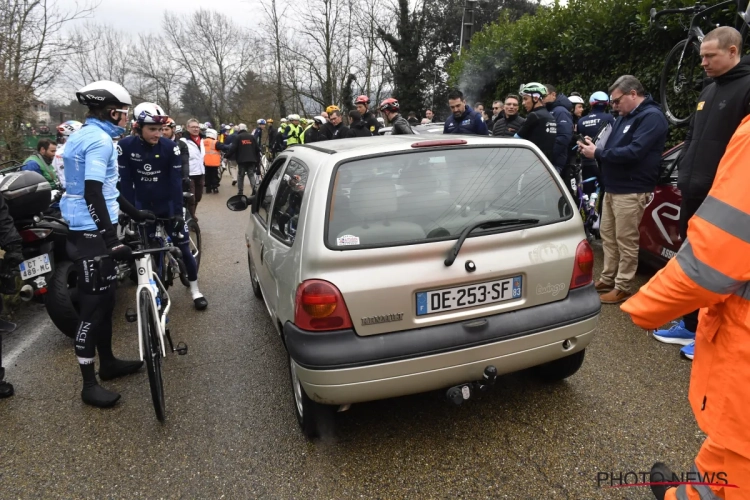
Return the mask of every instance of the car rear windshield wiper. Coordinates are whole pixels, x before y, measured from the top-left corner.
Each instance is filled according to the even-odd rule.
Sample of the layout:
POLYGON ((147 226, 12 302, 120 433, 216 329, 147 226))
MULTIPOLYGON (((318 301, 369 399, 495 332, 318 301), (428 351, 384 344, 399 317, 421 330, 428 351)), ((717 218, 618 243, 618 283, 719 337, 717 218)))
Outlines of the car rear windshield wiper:
POLYGON ((499 219, 480 222, 466 227, 461 233, 457 241, 451 250, 448 256, 444 262, 445 266, 451 266, 454 262, 465 240, 469 235, 473 231, 480 228, 488 229, 497 227, 523 225, 528 225, 537 224, 540 220, 531 218, 525 218, 523 219, 499 219))

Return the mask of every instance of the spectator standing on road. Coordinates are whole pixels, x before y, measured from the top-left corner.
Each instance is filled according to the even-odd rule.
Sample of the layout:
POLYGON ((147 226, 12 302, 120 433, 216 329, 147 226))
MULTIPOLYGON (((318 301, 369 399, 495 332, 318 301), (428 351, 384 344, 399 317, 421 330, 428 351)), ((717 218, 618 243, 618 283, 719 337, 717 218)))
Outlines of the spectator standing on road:
POLYGON ((448 95, 449 106, 452 114, 445 122, 444 127, 444 134, 458 134, 489 135, 488 130, 480 112, 474 110, 467 105, 463 93, 459 90, 452 90, 448 95))
POLYGON ((258 170, 261 154, 261 150, 260 143, 255 135, 248 132, 245 124, 239 124, 239 133, 230 151, 230 155, 236 158, 238 166, 238 195, 243 194, 245 176, 247 176, 251 184, 253 195, 255 192, 255 183, 252 176, 259 173, 258 170))
MULTIPOLYGON (((9 278, 13 286, 10 292, 15 294, 15 277, 18 272, 18 267, 24 260, 22 252, 22 240, 9 213, 9 209, 2 195, 0 195, 0 248, 5 252, 1 260, 0 258, 0 281, 9 278)), ((3 328, 0 331, 0 399, 8 398, 14 394, 14 387, 9 382, 5 381, 5 369, 2 364, 2 333, 14 331, 15 325, 9 322, 4 322, 3 328)), ((2 300, 0 300, 0 312, 2 312, 2 300)), ((1 293, 7 293, 3 289, 1 293)))
MULTIPOLYGON (((680 237, 684 241, 687 235, 688 222, 704 202, 713 183, 718 165, 732 135, 744 118, 750 114, 750 56, 741 59, 742 39, 739 32, 732 27, 724 26, 715 29, 707 34, 703 40, 700 48, 702 63, 708 77, 713 78, 713 82, 702 91, 683 147, 685 152, 680 162, 678 173, 678 187, 681 192, 680 223, 680 237)), ((661 342, 684 345, 682 352, 689 360, 693 358, 694 340, 698 325, 698 310, 685 314, 681 321, 670 328, 656 331, 653 336, 661 342)))
MULTIPOLYGON (((700 428, 707 436, 692 466, 700 477, 710 477, 709 482, 717 482, 716 473, 723 473, 725 482, 737 487, 682 485, 676 488, 665 485, 652 485, 652 490, 657 500, 700 499, 746 500, 750 491, 750 345, 750 323, 748 319, 748 302, 750 298, 750 240, 747 236, 750 225, 750 198, 747 193, 750 177, 748 162, 750 155, 750 115, 744 119, 727 146, 706 199, 690 220, 686 238, 679 252, 634 296, 620 307, 642 328, 652 329, 680 315, 703 307, 695 341, 697 354, 692 367, 688 399, 700 428)), ((664 464, 658 461, 651 469, 650 481, 671 480, 673 472, 664 464)), ((698 116, 695 120, 693 133, 698 132, 697 123, 708 123, 698 116)), ((721 91, 716 88, 707 95, 714 96, 721 91)))
POLYGON ((520 127, 514 137, 518 137, 529 141, 535 144, 547 158, 552 163, 553 151, 556 139, 556 124, 554 119, 545 106, 543 100, 547 93, 546 87, 540 83, 536 82, 522 85, 519 91, 523 100, 523 105, 527 112, 527 116, 525 121, 520 127))
MULTIPOLYGON (((609 104, 609 98, 606 92, 598 91, 592 94, 589 100, 591 108, 590 113, 582 117, 576 125, 578 134, 583 137, 589 137, 594 141, 602 128, 609 124, 613 126, 615 119, 612 114, 607 111, 609 104)), ((582 176, 584 180, 592 177, 596 177, 600 185, 600 198, 603 194, 603 182, 601 178, 601 173, 596 159, 581 157, 582 176)), ((596 186, 591 181, 583 186, 584 192, 589 195, 595 191, 596 186)))
POLYGON ((380 106, 380 111, 383 112, 392 126, 391 135, 403 135, 414 134, 412 128, 399 112, 400 108, 400 105, 397 99, 391 97, 383 101, 380 106))
POLYGON ((205 131, 206 137, 203 141, 204 150, 205 184, 207 193, 218 193, 219 181, 219 169, 221 165, 221 152, 217 149, 218 141, 218 134, 216 130, 210 128, 205 131))
POLYGON ((356 110, 352 110, 349 112, 350 130, 350 137, 372 137, 372 133, 370 132, 370 128, 367 123, 362 120, 360 113, 356 110))
POLYGON ((197 207, 202 198, 204 189, 205 175, 205 168, 204 164, 205 148, 202 140, 200 136, 200 124, 197 119, 191 118, 186 125, 186 134, 180 140, 188 147, 189 155, 189 165, 191 185, 191 192, 193 195, 188 202, 188 209, 192 217, 196 218, 197 207))
POLYGON ((494 101, 492 104, 492 115, 489 121, 486 122, 488 129, 492 134, 494 126, 498 119, 504 116, 503 105, 503 101, 494 101))
POLYGON ((21 169, 25 171, 33 171, 43 176, 49 183, 53 190, 59 188, 59 181, 52 163, 55 157, 57 147, 56 143, 47 139, 40 139, 37 144, 36 148, 37 152, 26 159, 21 169))
POLYGON ((572 146, 573 138, 573 119, 571 114, 572 104, 568 98, 562 93, 558 94, 556 88, 550 84, 546 84, 547 91, 547 95, 544 99, 545 106, 554 118, 556 125, 556 138, 553 150, 552 164, 560 174, 568 163, 569 154, 572 146))
POLYGON ((270 149, 274 142, 276 138, 277 131, 274 127, 274 121, 271 117, 267 121, 267 147, 270 149))
POLYGON ((350 135, 350 130, 343 122, 342 112, 338 109, 336 109, 329 112, 330 121, 321 128, 321 140, 328 140, 348 138, 350 135))
POLYGON ((500 137, 513 137, 519 130, 526 120, 519 115, 520 103, 520 99, 517 95, 509 94, 505 99, 504 103, 498 102, 502 106, 502 110, 495 120, 492 130, 492 135, 500 137))
POLYGON ((603 177, 607 192, 604 196, 600 232, 603 242, 604 264, 601 276, 595 285, 603 304, 615 304, 628 299, 633 293, 634 279, 638 263, 639 237, 639 226, 647 203, 655 188, 659 175, 659 168, 668 130, 668 124, 659 106, 645 91, 639 80, 631 75, 623 75, 609 89, 612 104, 620 114, 603 150, 590 141, 578 144, 582 155, 590 159, 596 158, 600 163, 603 177))

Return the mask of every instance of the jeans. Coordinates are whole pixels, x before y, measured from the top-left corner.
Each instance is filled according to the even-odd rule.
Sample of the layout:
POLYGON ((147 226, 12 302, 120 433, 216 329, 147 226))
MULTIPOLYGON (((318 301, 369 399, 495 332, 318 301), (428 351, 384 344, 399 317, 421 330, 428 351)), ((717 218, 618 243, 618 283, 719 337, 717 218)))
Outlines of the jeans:
POLYGON ((604 265, 600 280, 609 285, 613 285, 616 289, 628 293, 634 293, 634 279, 638 265, 639 240, 640 236, 639 227, 647 202, 652 193, 615 194, 606 193, 603 199, 600 232, 603 243, 604 265))

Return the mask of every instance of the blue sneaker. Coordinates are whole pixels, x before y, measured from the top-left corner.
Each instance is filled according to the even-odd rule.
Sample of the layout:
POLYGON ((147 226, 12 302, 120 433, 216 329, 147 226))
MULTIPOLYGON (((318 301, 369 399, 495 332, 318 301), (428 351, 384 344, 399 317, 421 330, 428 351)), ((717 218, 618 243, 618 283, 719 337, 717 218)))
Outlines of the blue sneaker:
POLYGON ((691 343, 681 348, 680 353, 684 356, 690 360, 693 360, 694 354, 695 341, 691 343))
POLYGON ((696 334, 686 329, 683 320, 678 323, 673 324, 669 329, 655 330, 653 334, 654 338, 659 341, 664 343, 681 345, 685 346, 694 342, 696 334))

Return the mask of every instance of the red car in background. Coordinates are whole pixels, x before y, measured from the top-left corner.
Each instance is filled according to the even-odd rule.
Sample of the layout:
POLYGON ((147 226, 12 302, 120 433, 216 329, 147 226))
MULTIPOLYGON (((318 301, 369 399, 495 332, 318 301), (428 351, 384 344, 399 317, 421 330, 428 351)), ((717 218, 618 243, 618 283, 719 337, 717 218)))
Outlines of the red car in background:
POLYGON ((681 193, 677 186, 677 177, 683 144, 679 145, 665 152, 662 158, 660 178, 651 200, 646 207, 640 227, 640 248, 639 257, 641 261, 655 267, 661 267, 676 254, 682 243, 679 233, 679 225, 681 198, 681 193))

